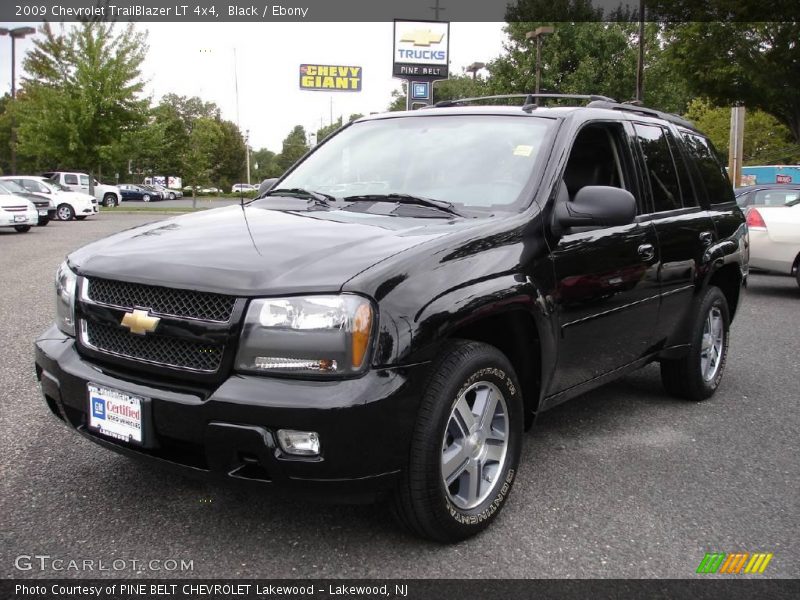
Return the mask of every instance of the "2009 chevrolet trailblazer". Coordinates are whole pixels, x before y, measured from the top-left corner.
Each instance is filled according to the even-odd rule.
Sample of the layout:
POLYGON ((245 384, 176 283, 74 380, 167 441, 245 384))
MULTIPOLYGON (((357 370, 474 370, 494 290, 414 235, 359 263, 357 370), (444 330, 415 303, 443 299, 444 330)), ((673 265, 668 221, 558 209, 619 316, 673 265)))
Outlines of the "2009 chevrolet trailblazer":
POLYGON ((259 199, 246 204, 178 217, 121 232, 71 253, 56 274, 57 323, 36 341, 36 369, 47 404, 54 414, 88 438, 109 449, 197 472, 332 495, 349 494, 391 495, 397 516, 416 534, 441 541, 460 540, 485 528, 503 507, 516 477, 523 435, 537 413, 653 361, 659 361, 665 389, 691 401, 711 397, 723 377, 732 321, 747 277, 747 229, 730 184, 707 139, 681 118, 592 96, 584 106, 541 107, 531 95, 522 106, 481 105, 468 99, 432 109, 374 116, 355 121, 314 149, 259 199))

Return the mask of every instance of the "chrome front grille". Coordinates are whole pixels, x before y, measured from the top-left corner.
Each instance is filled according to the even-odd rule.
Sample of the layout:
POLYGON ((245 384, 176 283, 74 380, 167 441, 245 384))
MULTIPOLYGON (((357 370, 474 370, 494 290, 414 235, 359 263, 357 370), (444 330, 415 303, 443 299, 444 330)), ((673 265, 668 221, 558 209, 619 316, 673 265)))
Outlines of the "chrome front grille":
POLYGON ((224 352, 224 346, 197 342, 185 339, 156 335, 135 335, 124 329, 88 320, 81 320, 81 342, 91 349, 116 356, 163 366, 207 373, 214 373, 220 368, 224 352))
POLYGON ((88 278, 87 296, 92 302, 130 310, 137 308, 146 309, 154 314, 222 323, 230 321, 236 301, 236 297, 214 293, 177 289, 116 281, 98 278, 88 278))

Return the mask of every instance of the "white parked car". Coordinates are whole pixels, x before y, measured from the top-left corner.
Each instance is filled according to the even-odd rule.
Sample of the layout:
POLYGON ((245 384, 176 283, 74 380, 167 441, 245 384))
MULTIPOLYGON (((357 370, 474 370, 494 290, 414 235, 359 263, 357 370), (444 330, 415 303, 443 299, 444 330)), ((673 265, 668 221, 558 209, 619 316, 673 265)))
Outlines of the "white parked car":
POLYGON ((232 186, 231 193, 248 192, 258 190, 257 186, 245 183, 237 183, 232 186))
POLYGON ((13 227, 17 232, 24 233, 29 231, 31 227, 37 225, 38 219, 38 212, 33 203, 20 196, 9 194, 0 194, 0 227, 13 227))
MULTIPOLYGON (((55 181, 67 189, 88 194, 90 189, 90 179, 88 174, 79 172, 56 171, 44 173, 43 176, 47 178, 55 181)), ((122 195, 118 186, 107 185, 99 183, 95 178, 94 183, 94 197, 105 206, 109 207, 118 206, 122 201, 122 195)))
POLYGON ((65 188, 53 180, 38 176, 26 176, 16 175, 0 177, 0 180, 11 180, 30 192, 45 198, 52 199, 56 208, 56 219, 63 221, 68 221, 74 219, 82 220, 89 216, 97 214, 99 210, 97 200, 92 196, 86 193, 76 192, 65 188))
POLYGON ((747 221, 750 239, 750 267, 795 276, 800 287, 800 198, 782 206, 755 206, 747 209, 747 221))

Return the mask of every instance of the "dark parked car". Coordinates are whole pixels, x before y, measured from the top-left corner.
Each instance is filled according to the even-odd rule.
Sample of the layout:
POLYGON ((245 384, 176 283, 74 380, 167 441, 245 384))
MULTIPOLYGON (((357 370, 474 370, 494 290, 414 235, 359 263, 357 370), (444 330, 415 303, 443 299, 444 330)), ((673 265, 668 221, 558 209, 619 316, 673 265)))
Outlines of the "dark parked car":
POLYGON ((131 184, 122 184, 118 186, 121 192, 123 200, 128 201, 142 201, 146 202, 162 200, 163 198, 162 194, 148 186, 131 184))
POLYGON ((796 184, 756 184, 756 185, 740 187, 735 189, 735 194, 738 205, 742 208, 746 208, 752 206, 785 206, 800 199, 800 185, 796 184))
POLYGON ((586 106, 544 108, 530 95, 523 106, 475 106, 465 100, 437 108, 359 118, 316 147, 258 199, 248 203, 165 220, 118 233, 71 253, 57 272, 57 323, 36 341, 36 371, 51 412, 88 439, 117 452, 196 473, 331 496, 390 495, 399 519, 418 535, 448 543, 476 534, 498 516, 517 477, 523 434, 540 412, 657 360, 667 392, 695 402, 710 397, 722 382, 730 330, 747 276, 747 228, 726 175, 708 139, 681 118, 592 96, 586 106))
POLYGON ((20 185, 15 182, 8 179, 0 179, 0 194, 10 194, 23 197, 33 203, 37 210, 38 216, 38 226, 46 226, 52 220, 56 219, 56 208, 52 202, 38 195, 31 193, 20 185))

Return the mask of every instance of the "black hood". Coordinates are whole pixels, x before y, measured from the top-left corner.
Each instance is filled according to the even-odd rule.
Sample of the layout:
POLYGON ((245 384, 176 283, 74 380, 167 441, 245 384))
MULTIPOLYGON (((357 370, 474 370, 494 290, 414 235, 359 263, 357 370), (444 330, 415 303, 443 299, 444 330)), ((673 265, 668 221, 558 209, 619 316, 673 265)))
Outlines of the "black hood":
POLYGON ((219 292, 244 296, 251 295, 338 291, 346 281, 386 258, 475 223, 473 219, 427 218, 365 214, 338 210, 318 210, 286 211, 267 208, 261 201, 244 206, 233 206, 176 217, 124 231, 88 245, 70 255, 69 262, 80 274, 147 284, 219 292))

